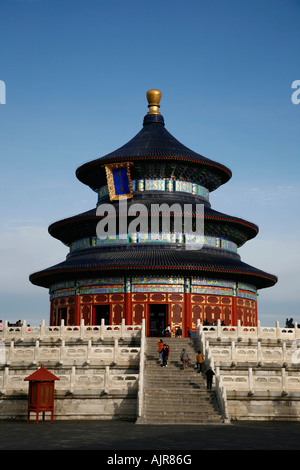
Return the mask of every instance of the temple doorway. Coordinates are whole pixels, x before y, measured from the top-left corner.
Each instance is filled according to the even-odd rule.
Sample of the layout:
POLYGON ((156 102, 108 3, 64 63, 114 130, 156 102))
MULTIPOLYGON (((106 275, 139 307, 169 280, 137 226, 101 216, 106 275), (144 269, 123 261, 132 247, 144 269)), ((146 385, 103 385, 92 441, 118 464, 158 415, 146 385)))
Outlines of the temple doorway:
POLYGON ((148 329, 149 329, 148 336, 163 336, 163 332, 167 325, 168 304, 149 304, 149 320, 148 329))
POLYGON ((65 325, 67 325, 67 308, 65 307, 63 308, 59 308, 58 311, 58 319, 57 324, 60 325, 62 320, 63 320, 65 325))
POLYGON ((110 305, 108 304, 104 304, 106 305, 95 305, 94 308, 94 320, 93 324, 96 325, 101 325, 101 322, 103 318, 105 326, 110 324, 110 305))

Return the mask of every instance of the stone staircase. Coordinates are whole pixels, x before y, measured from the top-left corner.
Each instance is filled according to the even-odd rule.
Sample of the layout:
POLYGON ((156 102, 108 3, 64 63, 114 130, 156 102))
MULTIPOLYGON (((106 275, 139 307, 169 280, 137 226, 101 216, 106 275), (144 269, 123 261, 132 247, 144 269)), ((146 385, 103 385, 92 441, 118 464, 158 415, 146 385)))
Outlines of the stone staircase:
POLYGON ((197 350, 196 339, 190 338, 164 338, 165 342, 170 348, 170 354, 167 367, 162 367, 162 363, 158 361, 158 351, 157 342, 159 338, 148 338, 146 340, 146 345, 145 350, 146 354, 144 380, 144 399, 143 416, 137 420, 137 424, 219 424, 223 422, 218 406, 216 394, 214 389, 210 390, 206 390, 206 380, 202 373, 198 373, 196 369, 196 356, 197 350), (181 352, 184 347, 189 354, 190 362, 184 371, 180 359, 181 352))

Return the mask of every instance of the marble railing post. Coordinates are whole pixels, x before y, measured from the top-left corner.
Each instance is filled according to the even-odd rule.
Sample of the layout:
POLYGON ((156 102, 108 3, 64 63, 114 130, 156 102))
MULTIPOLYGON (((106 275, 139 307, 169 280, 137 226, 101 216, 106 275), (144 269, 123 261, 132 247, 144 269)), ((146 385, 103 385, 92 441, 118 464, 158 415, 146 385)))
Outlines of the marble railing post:
POLYGON ((222 378, 220 374, 220 369, 217 365, 215 372, 215 387, 217 398, 221 411, 222 417, 224 422, 229 422, 229 417, 227 405, 227 399, 226 390, 224 386, 222 384, 222 378))
POLYGON ((62 339, 64 337, 65 333, 65 328, 64 321, 62 318, 60 328, 60 338, 62 339))
POLYGON ((45 336, 45 320, 42 320, 40 328, 40 340, 43 340, 45 336))
POLYGON ((283 366, 281 370, 282 384, 282 391, 285 392, 286 390, 286 370, 283 366))
POLYGON ((121 338, 124 338, 125 336, 126 331, 125 320, 126 319, 122 318, 121 323, 121 338))
POLYGON ((87 356, 86 363, 89 364, 90 362, 90 361, 92 354, 92 340, 90 339, 88 340, 87 351, 87 356))
POLYGON ((231 360, 234 361, 236 360, 236 351, 235 342, 233 339, 231 342, 231 360))
POLYGON ((252 394, 253 392, 253 372, 252 367, 249 367, 248 370, 248 380, 249 390, 252 394))
POLYGON ((109 366, 105 366, 105 370, 104 383, 104 391, 107 395, 109 391, 109 384, 110 374, 110 370, 109 366))
POLYGON ((114 342, 113 357, 113 361, 116 365, 118 361, 119 346, 118 348, 118 339, 115 339, 114 342))
POLYGON ((257 360, 260 361, 262 360, 262 352, 261 341, 258 341, 257 344, 257 360))
POLYGON ((282 360, 285 361, 286 361, 286 344, 285 340, 282 344, 282 360))
POLYGON ((104 318, 101 319, 100 332, 100 338, 102 341, 105 335, 106 330, 104 322, 104 318))
POLYGON ((220 338, 222 337, 222 331, 221 322, 219 318, 217 321, 217 337, 220 338))
POLYGON ((279 321, 276 321, 276 337, 278 340, 281 336, 281 330, 279 326, 279 321))
POLYGON ((3 384, 3 390, 7 390, 6 389, 8 385, 9 379, 9 367, 5 367, 4 371, 3 384))
POLYGON ((65 341, 66 340, 62 339, 60 349, 60 358, 59 362, 62 366, 63 363, 63 361, 65 354, 65 341))
POLYGON ((261 339, 262 335, 262 330, 260 322, 260 320, 258 320, 257 323, 257 339, 261 339))
POLYGON ((37 364, 39 360, 39 351, 40 353, 39 344, 39 340, 36 340, 34 350, 33 364, 37 364))
POLYGON ((141 337, 140 352, 139 370, 138 391, 137 409, 137 413, 138 417, 141 417, 143 413, 144 397, 144 372, 145 350, 145 319, 142 319, 141 337))
POLYGON ((14 343, 13 339, 10 343, 9 351, 8 351, 6 363, 8 365, 10 365, 13 360, 14 352, 14 343))
POLYGON ((81 319, 80 326, 80 338, 81 340, 84 339, 85 333, 85 328, 84 319, 81 319))
POLYGON ((74 366, 73 365, 71 369, 70 380, 70 393, 73 393, 76 380, 76 367, 74 366))

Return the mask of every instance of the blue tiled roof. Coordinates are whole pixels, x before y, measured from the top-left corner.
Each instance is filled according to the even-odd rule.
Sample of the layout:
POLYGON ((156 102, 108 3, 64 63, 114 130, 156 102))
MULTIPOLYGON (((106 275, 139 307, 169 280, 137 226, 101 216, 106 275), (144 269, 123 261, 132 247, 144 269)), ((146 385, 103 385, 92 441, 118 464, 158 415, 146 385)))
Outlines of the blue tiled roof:
POLYGON ((173 177, 172 172, 177 170, 173 168, 178 166, 177 172, 184 165, 185 167, 190 166, 191 173, 199 180, 201 180, 205 187, 211 191, 215 189, 222 184, 226 183, 231 177, 232 173, 227 167, 203 156, 191 150, 181 143, 167 131, 164 125, 164 121, 162 116, 150 115, 146 115, 144 119, 144 123, 143 127, 135 137, 118 149, 102 157, 86 163, 78 168, 76 172, 77 178, 85 184, 96 190, 104 184, 106 184, 106 179, 103 164, 125 161, 132 161, 134 164, 132 170, 133 174, 138 178, 147 176, 151 177, 147 163, 152 165, 156 162, 156 173, 160 172, 160 177, 173 177), (141 169, 141 175, 138 174, 141 169))

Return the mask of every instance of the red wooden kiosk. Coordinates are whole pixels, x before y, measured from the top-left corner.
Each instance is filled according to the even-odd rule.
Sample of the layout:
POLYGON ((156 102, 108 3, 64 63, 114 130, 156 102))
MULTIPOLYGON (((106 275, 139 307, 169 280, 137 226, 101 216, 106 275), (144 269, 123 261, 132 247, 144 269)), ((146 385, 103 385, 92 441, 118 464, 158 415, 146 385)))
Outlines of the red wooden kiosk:
POLYGON ((28 409, 27 421, 29 424, 30 418, 30 412, 36 412, 36 423, 38 423, 39 412, 43 412, 43 422, 45 419, 45 412, 51 412, 51 422, 53 422, 54 408, 54 381, 60 379, 50 372, 42 365, 39 369, 23 380, 29 381, 28 409))

